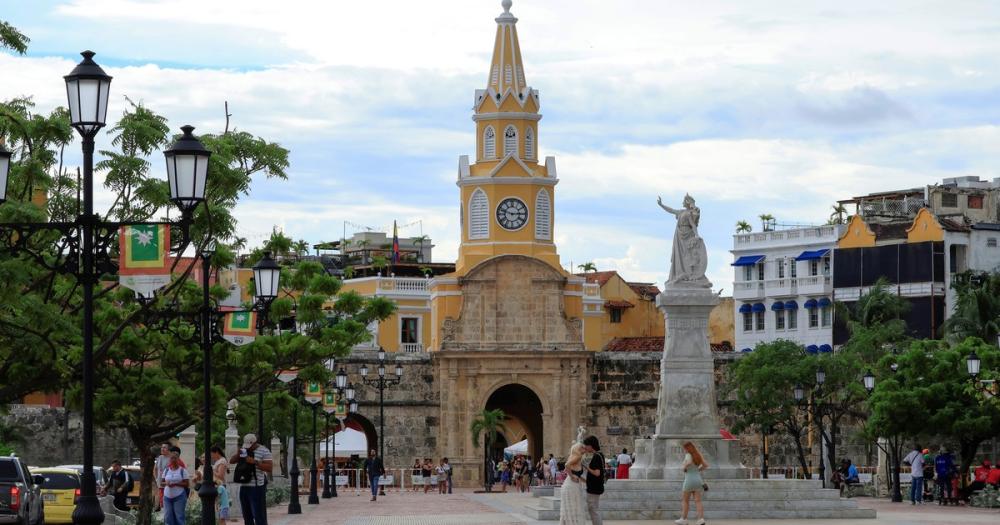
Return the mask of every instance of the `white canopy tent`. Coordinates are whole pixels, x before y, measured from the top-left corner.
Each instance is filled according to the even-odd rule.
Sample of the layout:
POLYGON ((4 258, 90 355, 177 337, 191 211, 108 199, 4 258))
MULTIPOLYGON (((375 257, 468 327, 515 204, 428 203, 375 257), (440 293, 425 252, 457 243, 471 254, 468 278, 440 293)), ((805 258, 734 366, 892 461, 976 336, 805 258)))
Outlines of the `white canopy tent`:
POLYGON ((508 447, 504 449, 504 454, 519 455, 524 455, 528 453, 528 441, 529 440, 525 439, 508 447))
MULTIPOLYGON (((358 455, 362 457, 366 457, 368 448, 367 443, 367 436, 362 432, 349 427, 336 433, 334 437, 335 441, 335 449, 330 450, 338 457, 349 457, 353 455, 358 455)), ((319 443, 319 454, 325 457, 328 445, 333 448, 329 438, 319 443)))

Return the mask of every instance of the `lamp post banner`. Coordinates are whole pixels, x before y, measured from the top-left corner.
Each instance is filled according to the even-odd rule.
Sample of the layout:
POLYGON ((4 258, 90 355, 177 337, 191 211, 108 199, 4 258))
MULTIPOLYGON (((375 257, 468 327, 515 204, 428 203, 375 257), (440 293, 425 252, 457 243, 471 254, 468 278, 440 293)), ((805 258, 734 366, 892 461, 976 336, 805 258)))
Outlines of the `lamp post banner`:
POLYGON ((223 326, 223 338, 235 345, 240 346, 248 344, 254 341, 256 333, 256 312, 249 312, 241 311, 239 312, 230 312, 225 315, 225 322, 223 326))
POLYGON ((322 400, 323 396, 322 388, 319 383, 310 383, 307 382, 305 396, 307 402, 314 404, 322 400))
POLYGON ((334 391, 325 391, 324 393, 323 408, 325 412, 330 414, 339 419, 343 419, 347 417, 347 407, 340 395, 334 391))
POLYGON ((170 231, 167 225, 150 224, 146 225, 130 225, 122 226, 119 231, 119 265, 120 285, 146 295, 150 295, 156 290, 170 283, 171 258, 169 254, 170 242, 170 231))

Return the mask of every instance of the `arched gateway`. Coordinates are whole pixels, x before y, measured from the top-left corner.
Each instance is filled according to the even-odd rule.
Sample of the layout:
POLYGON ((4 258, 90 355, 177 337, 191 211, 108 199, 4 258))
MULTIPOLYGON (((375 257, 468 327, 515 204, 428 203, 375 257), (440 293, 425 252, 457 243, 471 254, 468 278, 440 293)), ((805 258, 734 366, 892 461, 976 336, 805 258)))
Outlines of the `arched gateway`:
POLYGON ((540 399, 530 388, 519 384, 507 384, 494 391, 489 397, 485 406, 486 410, 500 409, 508 416, 504 424, 506 431, 495 448, 493 457, 497 457, 496 451, 502 452, 506 447, 515 445, 522 441, 527 440, 527 454, 536 460, 544 454, 543 429, 543 407, 540 399))

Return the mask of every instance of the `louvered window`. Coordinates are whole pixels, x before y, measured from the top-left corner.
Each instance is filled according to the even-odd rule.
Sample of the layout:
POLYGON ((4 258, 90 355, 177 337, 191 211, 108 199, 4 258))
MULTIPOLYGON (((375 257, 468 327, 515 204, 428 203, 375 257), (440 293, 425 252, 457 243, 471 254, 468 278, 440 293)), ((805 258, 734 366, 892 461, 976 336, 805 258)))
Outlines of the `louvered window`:
POLYGON ((498 84, 499 76, 499 65, 495 65, 493 68, 491 78, 491 84, 495 86, 498 84))
POLYGON ((512 78, 512 68, 510 64, 505 65, 505 81, 506 85, 510 86, 513 83, 512 78))
POLYGON ((469 229, 469 239, 486 239, 489 235, 489 204, 486 194, 480 189, 476 189, 472 195, 469 208, 470 212, 469 229))
POLYGON ((551 207, 549 195, 547 191, 543 189, 538 192, 535 203, 535 238, 547 240, 551 239, 551 207))
POLYGON ((517 134, 515 126, 509 126, 505 129, 504 136, 504 156, 511 155, 517 155, 517 134))
POLYGON ((484 136, 483 157, 487 159, 495 158, 496 154, 495 145, 495 132, 494 127, 490 126, 485 129, 484 136))
POLYGON ((525 158, 530 159, 535 159, 535 144, 533 130, 531 127, 527 127, 525 133, 525 158))

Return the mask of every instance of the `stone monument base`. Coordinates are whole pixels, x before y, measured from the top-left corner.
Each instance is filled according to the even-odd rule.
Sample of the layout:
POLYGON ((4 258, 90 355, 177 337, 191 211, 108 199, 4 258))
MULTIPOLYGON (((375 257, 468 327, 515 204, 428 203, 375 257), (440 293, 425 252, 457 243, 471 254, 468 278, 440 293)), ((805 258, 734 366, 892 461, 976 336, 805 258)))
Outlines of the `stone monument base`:
MULTIPOLYGON (((709 480, 710 490, 703 494, 706 520, 720 519, 863 519, 876 517, 876 510, 859 508, 857 500, 841 498, 837 489, 821 489, 821 481, 775 479, 709 480)), ((682 480, 631 480, 609 480, 600 504, 603 518, 607 520, 673 520, 680 517, 682 480)), ((556 488, 553 497, 539 498, 526 508, 528 517, 542 521, 559 521, 560 489, 556 488)), ((691 523, 696 522, 693 501, 688 518, 691 523)))
POLYGON ((747 470, 740 462, 740 448, 738 440, 723 440, 720 434, 712 436, 693 436, 682 438, 656 435, 647 439, 636 439, 635 444, 635 455, 636 461, 630 469, 630 478, 648 480, 683 480, 683 472, 681 466, 685 453, 682 448, 684 442, 691 441, 710 462, 710 468, 703 473, 704 479, 734 479, 745 480, 749 477, 747 470))

